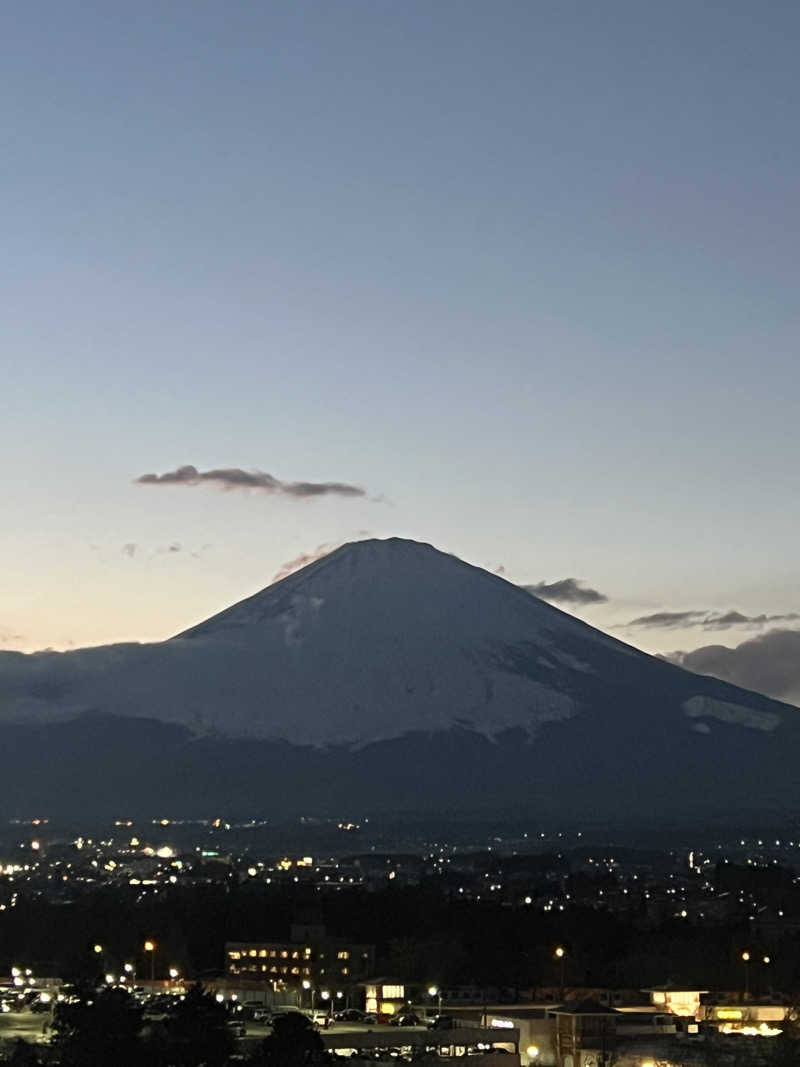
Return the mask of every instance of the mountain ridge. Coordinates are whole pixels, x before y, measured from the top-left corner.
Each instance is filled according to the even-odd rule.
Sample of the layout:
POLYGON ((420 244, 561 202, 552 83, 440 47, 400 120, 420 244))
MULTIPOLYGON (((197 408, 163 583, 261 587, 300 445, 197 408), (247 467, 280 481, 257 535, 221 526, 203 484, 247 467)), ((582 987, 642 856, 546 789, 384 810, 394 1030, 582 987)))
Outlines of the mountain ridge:
POLYGON ((161 643, 102 647, 9 660, 0 652, 0 739, 12 750, 23 796, 35 791, 36 778, 76 782, 93 745, 119 768, 131 760, 137 768, 129 779, 188 807, 211 795, 261 811, 264 804, 283 809, 309 802, 343 810, 365 793, 396 810, 429 803, 452 808, 465 796, 484 806, 533 805, 541 810, 574 811, 640 803, 643 795, 663 811, 677 803, 740 809, 753 799, 772 808, 790 807, 797 790, 800 759, 800 715, 798 709, 664 662, 609 636, 499 577, 424 544, 397 539, 353 542, 161 643), (170 755, 169 767, 152 757, 155 736, 170 755), (55 736, 71 761, 63 772, 52 748, 55 736), (40 760, 25 748, 25 738, 43 751, 40 760), (306 782, 302 795, 291 796, 299 780, 306 782))

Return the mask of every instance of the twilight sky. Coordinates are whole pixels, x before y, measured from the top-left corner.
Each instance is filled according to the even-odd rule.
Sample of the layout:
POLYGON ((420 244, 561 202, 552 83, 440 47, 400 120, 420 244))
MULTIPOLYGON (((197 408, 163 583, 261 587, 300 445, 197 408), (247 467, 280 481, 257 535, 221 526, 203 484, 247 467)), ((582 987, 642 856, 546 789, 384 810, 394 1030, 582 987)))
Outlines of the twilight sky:
POLYGON ((0 647, 30 649, 166 637, 268 583, 284 563, 319 546, 366 536, 414 536, 531 586, 580 579, 607 599, 575 594, 575 583, 557 586, 560 605, 648 650, 689 650, 800 625, 798 419, 800 6, 791 2, 475 2, 471 0, 320 0, 316 3, 76 0, 65 4, 5 4, 0 12, 2 275, 0 441, 6 460, 0 647))

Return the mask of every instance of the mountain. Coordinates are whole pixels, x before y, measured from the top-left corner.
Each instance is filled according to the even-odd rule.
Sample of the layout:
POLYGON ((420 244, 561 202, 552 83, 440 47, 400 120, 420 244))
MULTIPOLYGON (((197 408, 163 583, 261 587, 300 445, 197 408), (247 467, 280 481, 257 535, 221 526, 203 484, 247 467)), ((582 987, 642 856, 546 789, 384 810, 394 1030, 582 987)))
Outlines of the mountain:
POLYGON ((588 626, 496 576, 418 542, 391 539, 351 543, 169 640, 147 645, 120 645, 62 653, 0 653, 0 742, 4 747, 4 807, 10 815, 58 809, 71 812, 206 814, 211 810, 270 815, 309 812, 347 816, 367 811, 515 808, 572 821, 589 814, 613 819, 649 810, 656 819, 782 814, 792 811, 800 766, 800 710, 653 658, 588 626))

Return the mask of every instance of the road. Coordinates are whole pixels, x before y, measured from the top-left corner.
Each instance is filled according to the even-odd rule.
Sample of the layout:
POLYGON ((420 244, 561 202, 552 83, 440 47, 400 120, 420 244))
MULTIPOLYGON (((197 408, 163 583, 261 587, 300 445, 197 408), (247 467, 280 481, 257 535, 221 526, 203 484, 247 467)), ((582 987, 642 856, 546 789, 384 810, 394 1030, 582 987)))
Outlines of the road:
POLYGON ((46 1013, 16 1012, 0 1014, 0 1040, 9 1041, 19 1038, 23 1038, 30 1042, 37 1042, 48 1039, 49 1035, 46 1028, 49 1028, 50 1015, 46 1013))

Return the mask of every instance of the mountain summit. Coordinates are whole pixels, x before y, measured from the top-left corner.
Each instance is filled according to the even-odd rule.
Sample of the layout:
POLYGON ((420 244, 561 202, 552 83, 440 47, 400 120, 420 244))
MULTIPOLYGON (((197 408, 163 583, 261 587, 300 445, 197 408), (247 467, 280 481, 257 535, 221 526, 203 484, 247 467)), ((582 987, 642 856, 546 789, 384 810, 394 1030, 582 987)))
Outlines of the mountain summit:
MULTIPOLYGON (((573 817, 587 811, 621 812, 646 798, 656 813, 729 810, 738 813, 757 803, 763 811, 781 811, 793 802, 800 752, 800 711, 710 678, 696 676, 617 641, 498 577, 424 544, 394 538, 351 543, 165 642, 23 656, 0 652, 0 732, 25 766, 24 794, 48 796, 56 779, 69 793, 86 791, 83 762, 90 752, 115 769, 116 788, 131 780, 123 805, 141 807, 143 796, 193 812, 204 804, 229 804, 250 812, 289 811, 517 806, 573 817), (73 757, 42 766, 27 745, 45 753, 56 737, 73 757)), ((112 787, 99 782, 95 803, 112 787)))

